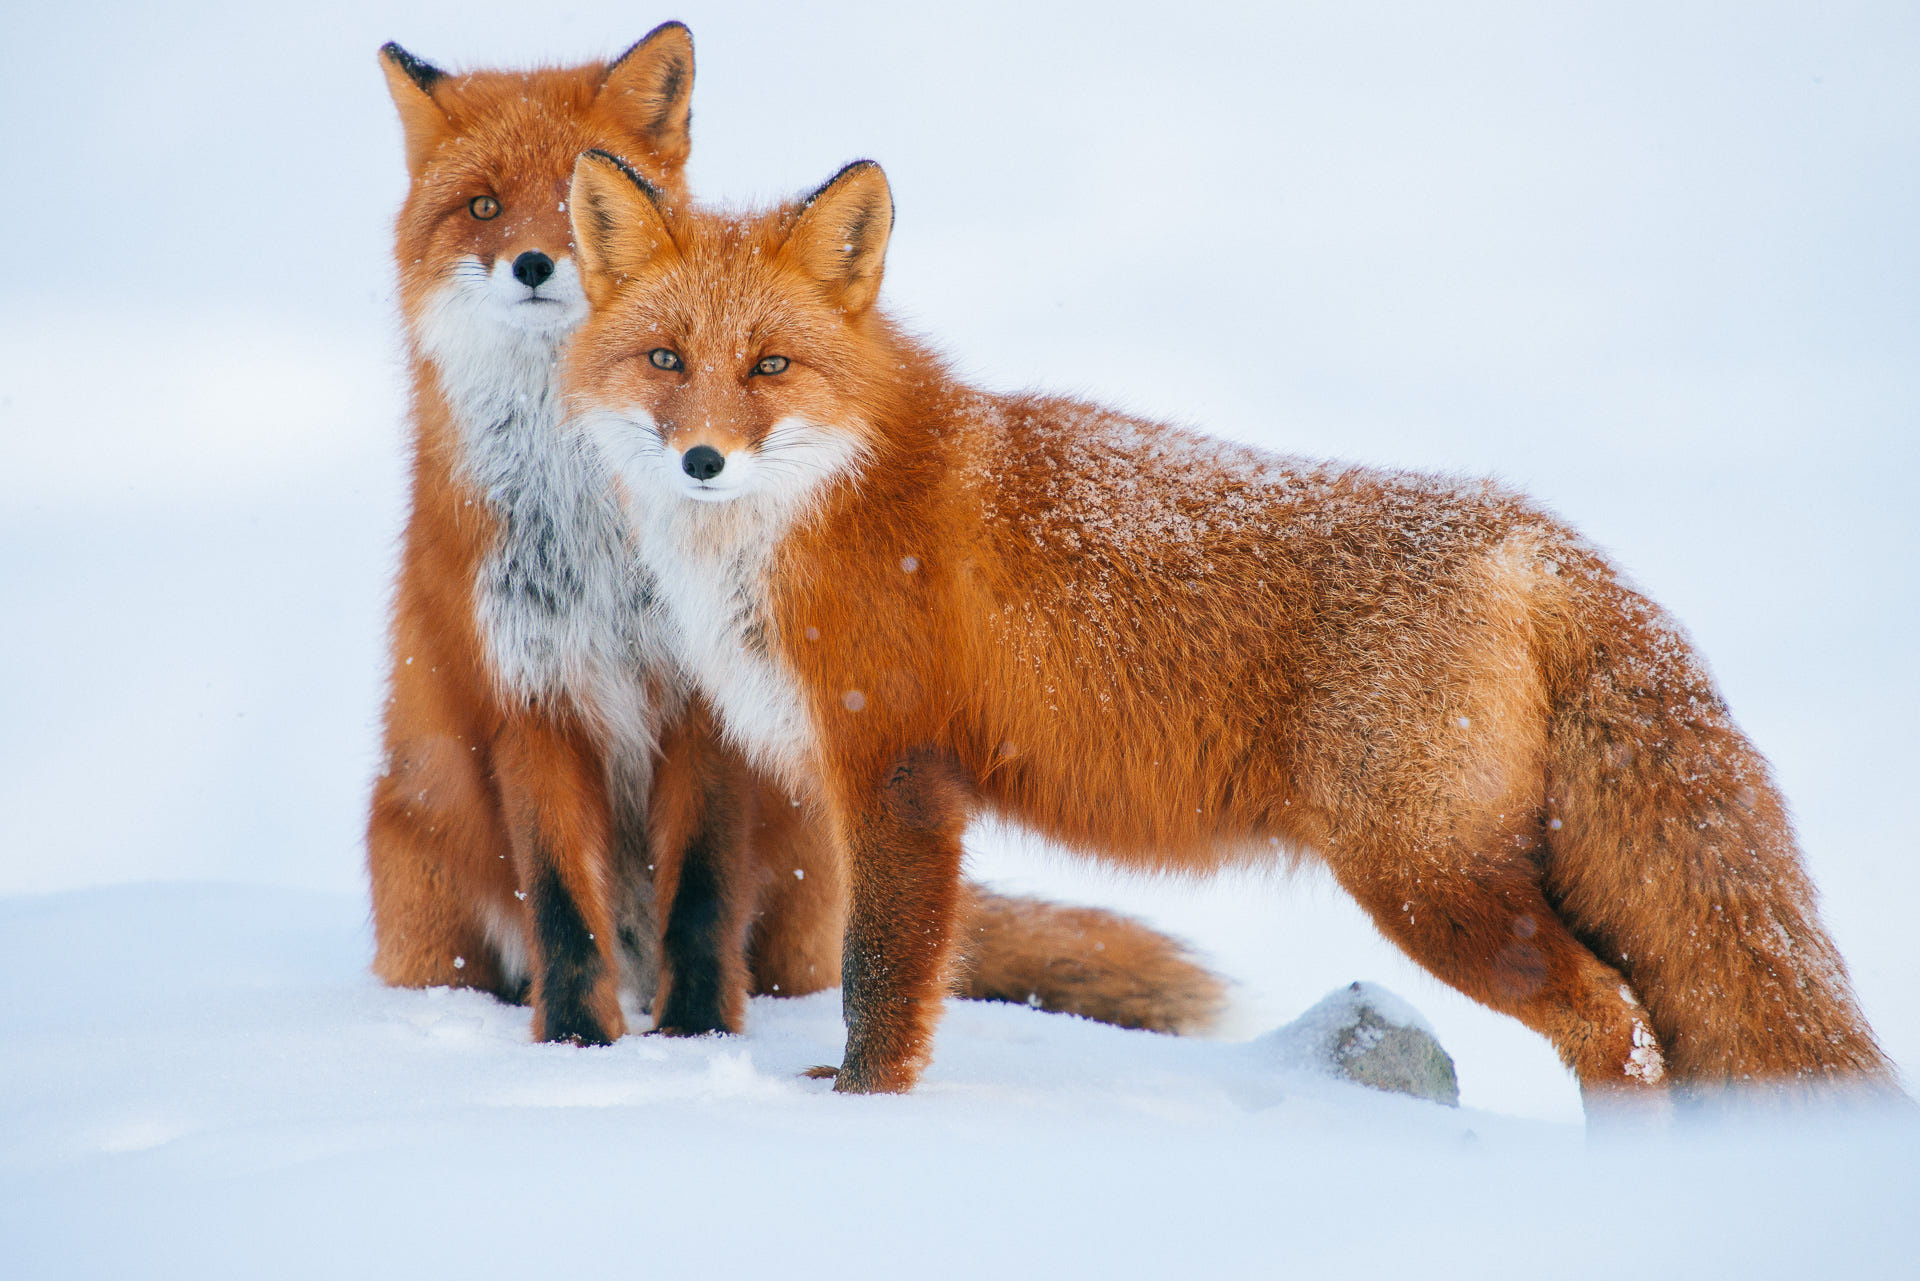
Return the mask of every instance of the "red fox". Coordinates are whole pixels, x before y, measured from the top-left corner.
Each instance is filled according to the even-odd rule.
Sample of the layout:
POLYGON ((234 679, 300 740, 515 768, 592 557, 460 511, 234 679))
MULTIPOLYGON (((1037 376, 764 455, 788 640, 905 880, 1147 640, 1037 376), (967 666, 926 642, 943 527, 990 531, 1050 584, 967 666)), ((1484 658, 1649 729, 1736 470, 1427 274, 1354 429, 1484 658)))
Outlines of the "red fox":
MULTIPOLYGON (((565 210, 574 157, 589 146, 621 151, 667 191, 682 192, 694 58, 687 28, 669 22, 611 62, 556 70, 449 75, 389 44, 381 59, 403 126, 411 188, 397 223, 396 259, 413 368, 414 445, 412 503, 394 604, 384 767, 374 788, 367 837, 378 976, 395 985, 465 985, 533 1004, 535 1037, 603 1044, 624 1032, 621 991, 633 992, 668 1034, 740 1029, 749 991, 801 995, 839 982, 848 891, 844 861, 816 814, 752 772, 715 738, 704 704, 689 697, 600 468, 561 434, 556 362, 585 311, 565 210)), ((1222 1002, 1223 985, 1173 941, 1126 919, 983 895, 967 929, 981 940, 961 994, 1019 1000, 1133 1026, 1184 1032, 1204 1027, 1222 1002), (1008 921, 1033 936, 1017 945, 1008 921)))
POLYGON ((1591 1104, 1753 1084, 1892 1084, 1892 1071, 1855 1003, 1843 963, 1820 924, 1781 796, 1678 628, 1575 532, 1501 486, 1281 458, 1059 397, 989 394, 963 385, 876 306, 894 207, 881 169, 860 161, 799 202, 759 215, 703 214, 606 153, 584 155, 569 200, 590 314, 569 355, 569 408, 616 472, 640 549, 698 686, 751 760, 795 788, 814 783, 850 856, 853 894, 843 988, 849 1035, 836 1090, 909 1090, 927 1062, 955 937, 963 827, 984 809, 1122 866, 1186 872, 1315 855, 1408 956, 1445 982, 1549 1037, 1591 1104))

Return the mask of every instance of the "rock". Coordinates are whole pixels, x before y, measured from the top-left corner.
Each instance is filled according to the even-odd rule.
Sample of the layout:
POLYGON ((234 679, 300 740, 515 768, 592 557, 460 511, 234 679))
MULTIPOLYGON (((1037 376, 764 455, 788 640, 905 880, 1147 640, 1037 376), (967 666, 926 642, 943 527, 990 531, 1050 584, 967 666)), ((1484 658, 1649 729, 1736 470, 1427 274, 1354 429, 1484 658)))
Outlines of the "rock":
POLYGON ((1331 993, 1294 1022, 1274 1032, 1267 1038, 1289 1064, 1316 1069, 1375 1089, 1406 1094, 1450 1106, 1458 1106, 1459 1092, 1454 1063, 1415 1009, 1390 992, 1374 984, 1357 982, 1331 993))

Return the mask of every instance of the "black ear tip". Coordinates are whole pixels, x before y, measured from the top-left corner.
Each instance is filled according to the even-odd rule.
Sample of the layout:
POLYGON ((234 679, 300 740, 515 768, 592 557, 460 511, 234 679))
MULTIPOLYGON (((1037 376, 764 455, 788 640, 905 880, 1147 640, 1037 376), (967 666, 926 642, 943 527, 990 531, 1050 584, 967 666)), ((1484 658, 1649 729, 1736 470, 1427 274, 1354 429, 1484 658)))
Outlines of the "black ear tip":
POLYGON ((883 170, 877 162, 869 159, 859 159, 846 164, 830 178, 807 196, 801 203, 802 207, 809 206, 825 193, 844 181, 854 176, 870 172, 879 178, 883 186, 887 187, 891 204, 891 191, 883 170))
POLYGON ((664 193, 619 156, 599 148, 592 148, 581 153, 580 160, 590 160, 596 163, 614 167, 649 198, 657 203, 664 199, 664 193))
POLYGON ((424 92, 431 93, 433 88, 446 75, 441 70, 409 53, 396 42, 389 41, 380 48, 380 54, 389 62, 404 73, 424 92))
POLYGON ((878 179, 887 199, 889 224, 892 220, 896 207, 893 201, 891 187, 881 166, 871 159, 860 159, 847 163, 829 179, 802 200, 799 207, 803 209, 810 206, 829 191, 848 179, 869 174, 878 179))
POLYGON ((844 178, 859 176, 876 180, 887 193, 891 204, 891 185, 881 165, 877 162, 870 159, 861 159, 850 163, 837 174, 833 181, 837 182, 844 178))
POLYGON ((657 40, 667 39, 683 46, 690 61, 693 54, 693 39, 690 29, 683 23, 677 20, 671 20, 660 24, 608 63, 608 73, 612 72, 636 53, 652 44, 657 40))

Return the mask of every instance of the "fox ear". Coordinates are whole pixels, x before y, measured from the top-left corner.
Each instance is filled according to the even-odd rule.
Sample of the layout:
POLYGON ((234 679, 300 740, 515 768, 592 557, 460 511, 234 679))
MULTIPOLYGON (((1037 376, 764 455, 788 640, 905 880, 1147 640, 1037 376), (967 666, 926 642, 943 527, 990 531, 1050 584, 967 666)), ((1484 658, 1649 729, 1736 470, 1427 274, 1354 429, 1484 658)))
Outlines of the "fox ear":
POLYGON ((410 54, 396 43, 389 42, 380 49, 382 68, 387 78, 389 90, 401 118, 409 173, 417 177, 435 148, 451 133, 451 123, 432 95, 435 87, 446 78, 444 72, 410 54))
POLYGON ((619 158, 603 151, 589 150, 577 159, 568 202, 576 249, 576 260, 584 289, 592 306, 601 306, 625 279, 638 275, 676 248, 661 208, 665 195, 619 158))
POLYGON ((676 170, 685 164, 690 152, 690 105, 694 74, 694 53, 691 33, 682 22, 663 23, 609 64, 597 100, 649 149, 662 172, 676 170))
POLYGON ((862 160, 848 165, 804 201, 781 253, 821 285, 831 301, 850 314, 862 312, 875 302, 880 288, 885 254, 893 219, 893 205, 889 185, 879 164, 862 160))

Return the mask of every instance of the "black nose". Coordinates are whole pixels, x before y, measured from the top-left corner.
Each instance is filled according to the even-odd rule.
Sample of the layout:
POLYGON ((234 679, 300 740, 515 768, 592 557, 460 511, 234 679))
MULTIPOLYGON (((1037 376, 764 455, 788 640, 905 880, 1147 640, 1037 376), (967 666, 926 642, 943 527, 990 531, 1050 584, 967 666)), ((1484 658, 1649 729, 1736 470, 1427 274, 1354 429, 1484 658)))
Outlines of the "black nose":
POLYGON ((696 480, 706 481, 720 473, 725 465, 725 457, 715 448, 705 445, 697 445, 688 450, 683 456, 682 465, 685 473, 696 480))
POLYGON ((521 253, 514 261, 512 271, 514 277, 529 288, 536 288, 552 276, 555 263, 544 253, 535 249, 521 253))

